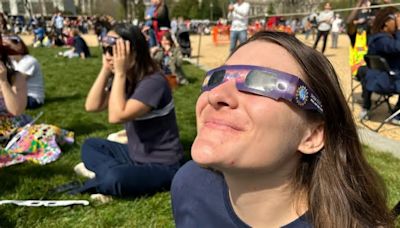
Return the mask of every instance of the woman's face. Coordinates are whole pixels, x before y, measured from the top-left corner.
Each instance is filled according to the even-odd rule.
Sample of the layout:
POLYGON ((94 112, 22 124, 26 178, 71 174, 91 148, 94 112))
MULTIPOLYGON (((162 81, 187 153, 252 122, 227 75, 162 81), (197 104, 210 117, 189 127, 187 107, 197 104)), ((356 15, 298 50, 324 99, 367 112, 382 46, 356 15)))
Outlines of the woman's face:
POLYGON ((396 30, 397 30, 396 27, 396 21, 393 19, 389 19, 385 22, 385 26, 384 28, 385 32, 387 32, 391 34, 395 34, 396 30))
MULTIPOLYGON (((300 155, 297 151, 305 130, 306 123, 304 112, 293 105, 282 101, 278 101, 265 97, 238 91, 233 78, 211 90, 202 93, 198 99, 196 106, 197 136, 192 146, 192 158, 201 165, 208 166, 222 171, 227 170, 266 170, 271 171, 278 168, 282 168, 289 164, 293 166, 297 163, 300 155)), ((263 41, 254 41, 240 48, 227 60, 226 65, 253 65, 272 68, 299 76, 303 75, 301 69, 292 56, 283 48, 275 44, 263 41)))
POLYGON ((161 41, 161 45, 164 47, 167 46, 171 46, 171 42, 164 36, 163 36, 161 41))

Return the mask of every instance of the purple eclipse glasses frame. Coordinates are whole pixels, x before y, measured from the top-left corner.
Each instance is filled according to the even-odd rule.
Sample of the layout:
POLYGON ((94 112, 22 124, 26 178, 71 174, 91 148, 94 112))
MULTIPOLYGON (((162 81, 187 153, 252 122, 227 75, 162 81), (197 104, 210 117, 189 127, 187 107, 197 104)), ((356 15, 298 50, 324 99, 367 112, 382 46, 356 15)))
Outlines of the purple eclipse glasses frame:
POLYGON ((103 45, 102 44, 103 54, 109 53, 112 57, 113 55, 113 53, 112 46, 115 45, 118 38, 116 37, 110 36, 107 36, 103 37, 101 41, 103 45))
POLYGON ((230 79, 236 79, 236 86, 238 90, 271 98, 275 100, 284 99, 294 104, 304 110, 316 111, 323 114, 323 110, 322 105, 319 99, 311 89, 298 77, 284 72, 269 68, 247 65, 224 65, 207 72, 202 87, 202 92, 209 91, 230 79))
POLYGON ((8 40, 14 43, 17 43, 21 42, 21 38, 19 36, 15 35, 3 35, 2 38, 4 40, 8 40))

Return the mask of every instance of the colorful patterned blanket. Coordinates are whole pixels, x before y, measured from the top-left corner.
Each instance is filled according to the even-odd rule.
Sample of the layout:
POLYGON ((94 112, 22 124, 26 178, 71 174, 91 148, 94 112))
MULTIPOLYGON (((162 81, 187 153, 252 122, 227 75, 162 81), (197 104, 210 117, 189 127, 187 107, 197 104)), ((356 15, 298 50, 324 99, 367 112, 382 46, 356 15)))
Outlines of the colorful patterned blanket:
POLYGON ((19 128, 18 133, 19 139, 6 151, 4 144, 0 149, 0 167, 8 166, 29 161, 43 165, 56 160, 61 155, 61 150, 58 145, 67 143, 71 145, 74 141, 74 133, 60 128, 53 125, 43 124, 38 124, 27 127, 19 128))

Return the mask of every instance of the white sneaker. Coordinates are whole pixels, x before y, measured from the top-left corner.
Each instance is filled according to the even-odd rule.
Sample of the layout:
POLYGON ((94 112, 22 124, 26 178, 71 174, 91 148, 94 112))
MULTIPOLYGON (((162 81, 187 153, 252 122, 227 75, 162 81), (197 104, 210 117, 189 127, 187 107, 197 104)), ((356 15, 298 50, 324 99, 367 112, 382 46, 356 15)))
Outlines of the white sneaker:
POLYGON ((103 203, 107 203, 112 201, 112 196, 105 195, 98 193, 96 194, 92 194, 90 195, 90 199, 103 203))
POLYGON ((368 111, 367 109, 362 109, 359 115, 359 117, 360 119, 369 120, 368 111))
POLYGON ((396 125, 400 125, 400 119, 396 118, 393 118, 391 121, 391 123, 396 125))
POLYGON ((126 132, 125 128, 124 130, 121 130, 117 132, 109 134, 107 138, 107 140, 120 143, 123 144, 127 144, 128 140, 126 133, 126 132))
POLYGON ((78 175, 91 179, 95 178, 95 173, 91 171, 86 168, 83 162, 81 162, 75 166, 74 169, 75 173, 78 175))

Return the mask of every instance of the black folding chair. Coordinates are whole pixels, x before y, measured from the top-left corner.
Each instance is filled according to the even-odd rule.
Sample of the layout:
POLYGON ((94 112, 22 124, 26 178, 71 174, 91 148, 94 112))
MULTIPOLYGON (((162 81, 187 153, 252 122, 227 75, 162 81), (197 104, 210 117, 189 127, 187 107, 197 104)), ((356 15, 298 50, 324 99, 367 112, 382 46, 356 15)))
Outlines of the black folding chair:
MULTIPOLYGON (((395 94, 391 93, 387 93, 383 94, 374 92, 375 93, 379 95, 379 96, 378 100, 376 100, 373 107, 368 111, 368 115, 374 110, 381 106, 383 104, 387 104, 388 109, 389 113, 393 113, 393 114, 392 114, 383 121, 381 123, 377 128, 372 128, 365 124, 365 119, 363 118, 361 119, 361 123, 368 128, 372 130, 377 132, 382 128, 384 124, 392 120, 396 115, 400 114, 400 109, 395 112, 394 113, 392 112, 394 111, 392 106, 389 101, 389 99, 395 94)), ((372 69, 385 72, 392 78, 397 74, 389 68, 391 67, 387 63, 386 59, 380 56, 376 55, 366 55, 365 54, 364 59, 366 62, 368 69, 372 69)))

